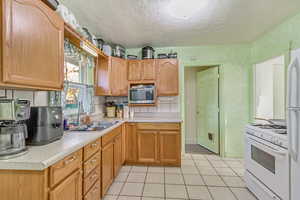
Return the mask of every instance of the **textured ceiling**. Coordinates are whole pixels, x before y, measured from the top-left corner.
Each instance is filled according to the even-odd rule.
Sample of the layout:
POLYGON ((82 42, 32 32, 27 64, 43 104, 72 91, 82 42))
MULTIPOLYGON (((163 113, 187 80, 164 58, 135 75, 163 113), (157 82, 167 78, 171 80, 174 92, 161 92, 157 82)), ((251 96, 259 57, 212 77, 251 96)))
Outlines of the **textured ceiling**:
POLYGON ((181 0, 187 3, 191 2, 195 5, 197 13, 187 19, 178 18, 168 12, 168 9, 171 5, 172 0, 59 0, 65 5, 74 13, 80 24, 89 27, 90 31, 96 35, 101 37, 108 41, 121 44, 128 48, 135 47, 140 47, 147 44, 157 47, 164 46, 185 46, 196 45, 219 44, 228 44, 249 42, 254 40, 259 36, 284 20, 288 17, 295 15, 300 9, 300 0, 195 0, 181 0), (197 2, 206 1, 205 6, 197 4, 197 2))

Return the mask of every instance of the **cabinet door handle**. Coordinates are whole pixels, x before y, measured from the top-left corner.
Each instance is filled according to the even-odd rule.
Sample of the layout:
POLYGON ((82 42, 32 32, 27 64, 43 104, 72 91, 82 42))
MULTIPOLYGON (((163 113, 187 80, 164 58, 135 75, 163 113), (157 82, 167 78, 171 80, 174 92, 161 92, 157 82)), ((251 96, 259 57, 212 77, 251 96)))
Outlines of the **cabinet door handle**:
POLYGON ((98 143, 94 143, 90 145, 93 147, 97 147, 98 145, 98 143))
POLYGON ((72 162, 76 160, 77 159, 76 156, 72 156, 71 158, 65 161, 64 162, 65 165, 67 165, 72 162))
POLYGON ((97 162, 97 159, 94 159, 89 162, 93 163, 97 162))

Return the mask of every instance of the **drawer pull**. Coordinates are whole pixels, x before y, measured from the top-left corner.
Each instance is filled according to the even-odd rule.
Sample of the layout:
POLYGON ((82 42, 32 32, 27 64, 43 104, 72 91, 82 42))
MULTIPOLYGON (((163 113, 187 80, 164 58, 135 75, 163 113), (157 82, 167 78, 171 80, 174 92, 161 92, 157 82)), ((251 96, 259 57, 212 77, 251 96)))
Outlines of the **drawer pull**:
POLYGON ((65 165, 69 165, 67 164, 71 163, 77 159, 76 156, 72 156, 71 158, 65 161, 64 162, 65 165))
POLYGON ((98 146, 98 142, 96 143, 91 144, 92 147, 97 147, 98 146))
POLYGON ((97 162, 97 159, 94 159, 89 162, 93 163, 97 162))
POLYGON ((90 180, 92 180, 98 177, 98 175, 96 174, 92 176, 91 175, 90 180))

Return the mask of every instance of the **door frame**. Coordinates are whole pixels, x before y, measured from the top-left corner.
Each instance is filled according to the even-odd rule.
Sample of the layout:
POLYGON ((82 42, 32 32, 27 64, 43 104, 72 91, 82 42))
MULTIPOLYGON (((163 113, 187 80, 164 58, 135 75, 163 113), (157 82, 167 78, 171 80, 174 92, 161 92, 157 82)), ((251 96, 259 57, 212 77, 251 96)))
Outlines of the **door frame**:
MULTIPOLYGON (((224 134, 220 134, 222 133, 221 124, 222 114, 221 109, 222 111, 222 105, 221 90, 222 92, 221 85, 221 81, 223 80, 221 74, 221 69, 222 69, 220 64, 215 64, 217 65, 208 65, 188 66, 184 66, 183 71, 184 74, 186 73, 186 69, 187 70, 191 68, 197 68, 199 69, 204 68, 217 67, 218 69, 218 111, 219 109, 218 116, 218 134, 219 140, 218 144, 219 148, 219 154, 216 154, 224 157, 225 155, 225 139, 224 134)), ((187 96, 183 94, 182 93, 182 97, 184 101, 184 105, 187 101, 187 96)), ((183 88, 185 88, 186 80, 184 75, 183 76, 183 88)), ((183 114, 184 121, 186 121, 186 117, 187 117, 185 108, 183 114)), ((184 142, 183 146, 185 147, 186 142, 186 134, 184 134, 184 142)), ((186 133, 186 125, 184 122, 183 132, 186 133)), ((196 139, 197 141, 198 139, 198 131, 197 129, 196 139)), ((183 149, 183 153, 185 153, 185 148, 183 149)), ((185 105, 182 106, 185 107, 185 105)), ((196 127, 197 128, 198 130, 198 127, 196 127)))

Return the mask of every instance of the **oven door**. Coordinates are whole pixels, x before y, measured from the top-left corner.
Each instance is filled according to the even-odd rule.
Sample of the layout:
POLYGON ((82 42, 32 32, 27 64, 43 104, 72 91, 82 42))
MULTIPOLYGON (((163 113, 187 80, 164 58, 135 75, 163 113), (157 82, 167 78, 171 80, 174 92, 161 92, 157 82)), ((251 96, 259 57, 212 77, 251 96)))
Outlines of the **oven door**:
POLYGON ((288 200, 289 196, 289 162, 288 151, 285 149, 272 144, 256 137, 246 134, 246 143, 245 162, 246 170, 248 171, 258 179, 268 188, 282 199, 284 200, 288 200))

